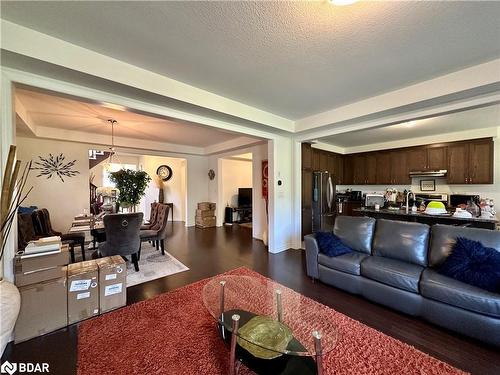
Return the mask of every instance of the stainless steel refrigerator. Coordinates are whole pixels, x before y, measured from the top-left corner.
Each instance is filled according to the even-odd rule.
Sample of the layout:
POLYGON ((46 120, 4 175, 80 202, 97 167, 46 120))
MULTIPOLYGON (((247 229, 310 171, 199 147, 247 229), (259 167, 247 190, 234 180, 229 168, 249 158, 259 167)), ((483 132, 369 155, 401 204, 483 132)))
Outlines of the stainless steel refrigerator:
POLYGON ((314 171, 313 176, 312 218, 312 232, 323 231, 329 231, 333 230, 334 222, 336 214, 335 194, 336 190, 333 177, 328 171, 314 171))

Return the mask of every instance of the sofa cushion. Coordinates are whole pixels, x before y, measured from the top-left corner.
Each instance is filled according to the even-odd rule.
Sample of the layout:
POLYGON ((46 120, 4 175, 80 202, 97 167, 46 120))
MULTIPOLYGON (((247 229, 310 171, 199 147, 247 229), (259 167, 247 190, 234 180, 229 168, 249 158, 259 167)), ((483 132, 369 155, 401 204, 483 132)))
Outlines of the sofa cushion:
POLYGON ((484 247, 481 242, 467 239, 462 237, 458 237, 451 254, 436 270, 439 273, 465 283, 487 290, 491 292, 500 293, 500 252, 493 248, 484 247))
POLYGON ((427 298, 478 313, 484 314, 500 318, 500 294, 489 292, 485 290, 456 280, 440 274, 430 268, 424 270, 420 283, 420 290, 422 295, 427 298))
POLYGON ((340 238, 342 242, 354 250, 365 253, 371 254, 372 248, 372 242, 376 221, 374 218, 364 217, 339 216, 335 219, 334 230, 334 234, 340 238))
POLYGON ((374 256, 370 256, 362 261, 361 266, 361 275, 370 279, 375 280, 384 284, 415 293, 419 293, 419 280, 424 267, 393 259, 374 256))
POLYGON ((488 230, 489 229, 469 228, 437 224, 432 226, 431 237, 431 241, 429 255, 429 264, 431 267, 435 267, 443 263, 447 257, 451 254, 453 247, 456 242, 457 237, 463 237, 471 240, 480 241, 483 245, 500 251, 500 231, 488 230))
POLYGON ((373 255, 376 255, 399 260, 423 266, 427 266, 427 257, 429 234, 429 226, 425 224, 409 222, 387 220, 383 219, 379 219, 376 226, 375 235, 373 246, 373 255))
POLYGON ((320 252, 330 257, 334 257, 342 255, 348 253, 352 252, 352 249, 344 244, 336 235, 330 232, 316 232, 315 237, 317 241, 320 252))
POLYGON ((318 259, 318 263, 327 267, 354 275, 360 275, 360 264, 368 255, 364 253, 354 251, 349 253, 335 257, 329 257, 323 254, 319 254, 318 259))

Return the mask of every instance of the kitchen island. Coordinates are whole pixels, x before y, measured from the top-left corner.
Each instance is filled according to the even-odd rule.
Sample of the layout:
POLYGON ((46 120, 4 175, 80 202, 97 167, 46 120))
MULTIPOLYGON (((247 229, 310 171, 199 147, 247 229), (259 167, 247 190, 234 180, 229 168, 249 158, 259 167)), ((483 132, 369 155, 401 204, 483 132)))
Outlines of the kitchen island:
POLYGON ((409 212, 407 213, 405 209, 383 209, 377 210, 370 208, 361 208, 353 210, 353 211, 362 216, 372 217, 377 219, 381 218, 383 219, 404 221, 424 223, 429 225, 440 224, 481 228, 495 230, 498 222, 496 219, 472 218, 463 218, 453 217, 451 213, 442 215, 430 215, 420 212, 409 212))

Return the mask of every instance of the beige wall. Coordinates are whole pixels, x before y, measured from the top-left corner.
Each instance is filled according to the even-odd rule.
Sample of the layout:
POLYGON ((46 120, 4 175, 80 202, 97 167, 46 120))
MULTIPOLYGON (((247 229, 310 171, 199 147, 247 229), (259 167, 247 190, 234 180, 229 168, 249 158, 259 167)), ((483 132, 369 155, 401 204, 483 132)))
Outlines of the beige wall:
POLYGON ((173 177, 168 181, 162 183, 164 191, 165 202, 173 203, 173 217, 174 221, 186 221, 186 159, 152 156, 143 156, 139 158, 139 167, 146 171, 152 179, 147 188, 145 196, 141 201, 140 208, 146 219, 150 216, 150 204, 158 201, 159 189, 155 178, 157 169, 160 165, 166 165, 171 167, 173 172, 173 177))
POLYGON ((55 230, 65 232, 69 229, 74 216, 83 212, 83 208, 89 210, 89 177, 88 154, 88 146, 84 144, 31 138, 17 137, 18 159, 26 163, 30 160, 39 161, 39 156, 46 157, 51 153, 55 155, 64 154, 66 163, 76 159, 74 169, 80 172, 75 177, 65 178, 63 183, 56 175, 49 179, 42 177, 37 177, 38 170, 31 171, 27 187, 33 186, 33 190, 28 197, 23 206, 35 205, 40 208, 47 208, 50 212, 52 224, 55 230))

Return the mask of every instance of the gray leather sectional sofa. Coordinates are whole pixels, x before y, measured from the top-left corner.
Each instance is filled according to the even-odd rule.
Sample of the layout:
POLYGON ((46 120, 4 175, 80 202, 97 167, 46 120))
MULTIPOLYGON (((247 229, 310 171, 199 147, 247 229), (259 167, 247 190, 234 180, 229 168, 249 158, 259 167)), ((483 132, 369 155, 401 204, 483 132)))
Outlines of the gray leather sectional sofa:
POLYGON ((442 225, 429 226, 424 224, 359 217, 340 216, 336 219, 334 232, 343 242, 356 251, 336 257, 329 257, 319 251, 314 235, 306 235, 305 240, 307 268, 307 274, 311 277, 349 292, 362 295, 366 298, 414 316, 419 316, 436 324, 496 346, 500 346, 500 295, 469 285, 437 273, 434 268, 441 264, 451 252, 457 237, 463 237, 482 242, 485 246, 494 248, 500 251, 500 231, 442 225))

